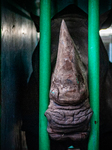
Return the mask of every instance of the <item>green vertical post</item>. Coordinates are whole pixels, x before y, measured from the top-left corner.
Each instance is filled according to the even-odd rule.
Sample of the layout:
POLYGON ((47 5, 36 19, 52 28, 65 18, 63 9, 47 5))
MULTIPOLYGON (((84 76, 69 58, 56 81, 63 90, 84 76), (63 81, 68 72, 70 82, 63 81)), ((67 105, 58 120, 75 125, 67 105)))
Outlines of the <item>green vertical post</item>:
POLYGON ((89 1, 88 7, 89 5, 88 18, 89 16, 88 21, 88 64, 89 80, 89 84, 90 100, 90 104, 93 111, 93 115, 91 119, 91 129, 88 146, 88 150, 99 150, 99 0, 89 0, 88 3, 89 1))
POLYGON ((51 29, 51 13, 50 0, 41 0, 40 9, 40 53, 39 60, 40 58, 39 65, 39 150, 50 150, 50 146, 49 137, 47 131, 47 120, 45 116, 44 115, 45 112, 48 107, 49 99, 50 75, 50 47, 51 29))

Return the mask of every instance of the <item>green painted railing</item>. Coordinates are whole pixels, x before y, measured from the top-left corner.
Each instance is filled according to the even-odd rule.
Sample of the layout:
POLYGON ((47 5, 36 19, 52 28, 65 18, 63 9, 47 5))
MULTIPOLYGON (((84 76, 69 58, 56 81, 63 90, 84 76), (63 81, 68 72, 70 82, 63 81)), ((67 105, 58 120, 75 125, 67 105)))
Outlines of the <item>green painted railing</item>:
POLYGON ((41 0, 40 9, 40 55, 39 60, 40 58, 39 65, 39 150, 50 150, 49 137, 47 131, 47 119, 44 115, 44 114, 48 107, 49 98, 50 76, 50 47, 51 29, 51 18, 50 13, 51 15, 50 9, 51 11, 50 4, 51 0, 41 0))
MULTIPOLYGON (((89 74, 89 82, 90 100, 90 104, 93 111, 93 115, 91 121, 91 129, 88 147, 88 150, 98 150, 99 148, 99 1, 97 0, 89 0, 89 18, 88 25, 89 23, 88 32, 88 57, 89 66, 88 64, 89 70, 88 68, 89 74)), ((40 86, 39 93, 39 143, 39 150, 50 150, 50 148, 49 137, 46 128, 47 130, 47 120, 44 114, 48 106, 49 97, 49 93, 50 73, 50 39, 51 35, 50 28, 50 22, 51 18, 50 13, 50 0, 41 0, 40 15, 40 55, 39 76, 40 74, 39 81, 39 88, 40 86)))
POLYGON ((88 7, 89 5, 88 22, 88 59, 89 83, 90 100, 90 104, 93 111, 93 115, 91 119, 91 129, 88 146, 88 150, 99 150, 99 0, 89 0, 88 7))

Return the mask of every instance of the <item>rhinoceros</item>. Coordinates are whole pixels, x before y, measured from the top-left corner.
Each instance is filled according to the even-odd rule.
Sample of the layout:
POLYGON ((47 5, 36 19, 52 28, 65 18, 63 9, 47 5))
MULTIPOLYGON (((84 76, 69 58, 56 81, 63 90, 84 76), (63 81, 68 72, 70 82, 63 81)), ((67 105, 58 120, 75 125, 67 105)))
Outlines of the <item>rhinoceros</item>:
MULTIPOLYGON (((74 146, 74 148, 80 148, 80 150, 87 150, 87 147, 90 129, 90 120, 93 113, 94 113, 90 107, 89 101, 88 78, 88 17, 86 13, 73 4, 68 6, 62 10, 53 17, 51 21, 51 85, 49 93, 50 97, 49 106, 45 113, 49 123, 47 129, 50 138, 51 150, 67 150, 70 145, 74 146)), ((29 150, 38 149, 38 122, 39 90, 39 43, 33 53, 32 60, 33 71, 32 73, 24 95, 25 95, 21 105, 22 109, 23 119, 22 131, 23 129, 26 133, 26 139, 29 150)), ((109 62, 107 52, 100 37, 100 102, 100 150, 108 149, 112 149, 111 140, 112 142, 112 77, 112 64, 109 62)), ((106 28, 111 25, 112 19, 112 12, 108 11, 100 17, 100 28, 106 28)), ((31 14, 31 16, 36 26, 37 30, 39 29, 39 18, 31 14)))

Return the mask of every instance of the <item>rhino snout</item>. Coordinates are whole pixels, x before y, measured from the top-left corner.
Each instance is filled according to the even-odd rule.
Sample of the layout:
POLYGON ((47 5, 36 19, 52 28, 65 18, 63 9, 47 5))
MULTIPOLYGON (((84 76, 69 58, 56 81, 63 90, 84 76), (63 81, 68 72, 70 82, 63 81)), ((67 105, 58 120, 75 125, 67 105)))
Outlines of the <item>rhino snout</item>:
POLYGON ((92 115, 92 111, 89 104, 88 94, 87 77, 87 71, 86 71, 78 53, 77 47, 76 46, 69 33, 66 25, 63 19, 60 30, 60 33, 57 59, 54 71, 52 75, 50 93, 50 104, 45 114, 47 118, 49 123, 48 128, 48 132, 51 137, 52 138, 57 140, 62 139, 70 138, 73 140, 77 140, 84 139, 88 135, 89 126, 88 126, 90 119, 92 115), (82 136, 82 135, 86 135, 86 136, 82 136))

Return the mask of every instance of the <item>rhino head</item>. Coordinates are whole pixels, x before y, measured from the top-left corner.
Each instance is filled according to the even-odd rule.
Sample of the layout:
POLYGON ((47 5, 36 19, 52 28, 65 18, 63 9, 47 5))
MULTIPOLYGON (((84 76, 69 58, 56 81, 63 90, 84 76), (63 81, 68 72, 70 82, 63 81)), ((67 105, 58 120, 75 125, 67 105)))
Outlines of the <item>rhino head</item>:
MULTIPOLYGON (((89 126, 89 122, 92 115, 92 111, 89 104, 88 79, 88 29, 88 19, 87 15, 80 9, 74 5, 69 5, 61 11, 54 16, 51 20, 51 70, 52 74, 50 92, 50 101, 48 109, 45 113, 48 120, 48 126, 47 130, 51 138, 50 140, 51 148, 53 150, 65 150, 68 146, 72 145, 75 147, 80 147, 84 150, 84 145, 87 145, 87 140, 82 140, 87 138, 89 134, 90 127, 89 126), (59 27, 61 23, 61 28, 59 27), (60 37, 58 36, 60 32, 60 37), (56 53, 58 49, 58 54, 56 53)), ((112 147, 111 143, 112 135, 112 93, 111 89, 112 81, 112 64, 109 63, 108 56, 105 48, 100 38, 100 103, 100 145, 102 150, 112 147)), ((29 130, 29 137, 31 140, 28 140, 28 133, 26 135, 27 143, 31 142, 32 148, 35 144, 38 150, 37 142, 38 140, 38 125, 38 120, 37 116, 39 107, 38 109, 39 81, 39 60, 39 45, 37 45, 35 49, 32 57, 32 61, 33 71, 28 84, 28 91, 26 95, 27 98, 24 98, 22 107, 23 112, 28 115, 28 121, 23 119, 23 124, 26 131, 26 134, 29 130), (35 114, 36 117, 32 117, 31 114, 35 114), (35 135, 37 139, 33 141, 34 137, 35 135), (31 141, 35 142, 33 143, 33 145, 31 141)), ((112 22, 112 11, 109 11, 100 16, 100 29, 109 27, 112 22)), ((39 17, 32 14, 31 16, 36 26, 37 31, 39 31, 39 17)))
POLYGON ((54 71, 52 75, 50 91, 50 103, 48 109, 45 113, 45 115, 47 118, 49 123, 48 126, 47 130, 49 134, 52 139, 59 140, 71 139, 74 141, 84 139, 88 136, 89 130, 89 122, 92 115, 92 111, 89 104, 88 94, 87 75, 87 70, 84 66, 82 62, 78 53, 77 47, 71 37, 67 28, 66 24, 64 20, 62 20, 60 31, 57 59, 54 71))

